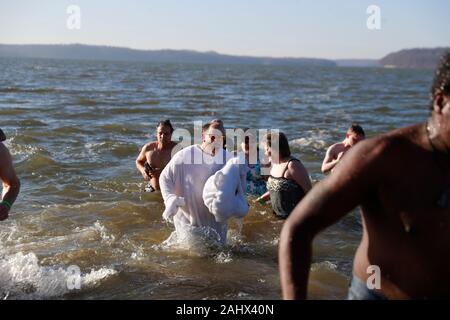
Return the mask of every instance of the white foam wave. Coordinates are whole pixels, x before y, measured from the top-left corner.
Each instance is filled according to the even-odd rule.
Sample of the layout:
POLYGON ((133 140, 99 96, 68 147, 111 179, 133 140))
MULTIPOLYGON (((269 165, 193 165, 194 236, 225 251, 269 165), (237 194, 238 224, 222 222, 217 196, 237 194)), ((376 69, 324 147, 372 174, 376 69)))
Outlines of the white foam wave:
POLYGON ((221 252, 214 257, 214 261, 218 264, 225 264, 229 263, 233 261, 231 253, 227 252, 229 253, 223 252, 221 252))
POLYGON ((5 232, 0 232, 0 254, 11 254, 21 252, 32 252, 44 248, 47 250, 53 248, 57 249, 61 247, 73 246, 77 246, 80 242, 91 241, 99 236, 101 240, 101 242, 109 245, 115 242, 116 238, 113 234, 109 233, 106 227, 97 220, 93 225, 81 228, 79 227, 75 228, 70 234, 58 236, 51 236, 45 237, 41 236, 33 239, 26 239, 20 236, 21 233, 17 226, 13 226, 5 232))
MULTIPOLYGON (((16 299, 34 299, 61 298, 65 295, 78 290, 71 290, 69 282, 74 273, 69 272, 69 267, 41 266, 36 255, 33 253, 24 254, 20 252, 13 255, 5 256, 0 258, 0 297, 16 299)), ((114 269, 104 267, 97 270, 92 270, 88 273, 81 273, 80 278, 80 290, 89 289, 94 287, 102 281, 117 273, 114 269)))
POLYGON ((94 230, 95 230, 100 233, 101 238, 103 242, 105 242, 109 244, 113 243, 116 239, 114 235, 109 233, 108 232, 105 226, 100 223, 101 222, 97 220, 94 224, 94 230))
POLYGON ((9 150, 12 156, 28 156, 33 155, 39 153, 44 153, 47 152, 43 149, 39 147, 34 145, 24 144, 15 143, 14 141, 14 137, 11 137, 5 141, 5 145, 9 150))
POLYGON ((327 147, 327 141, 333 138, 330 132, 325 130, 311 130, 305 132, 306 137, 304 137, 292 140, 288 143, 294 148, 308 147, 313 148, 318 150, 322 150, 327 147))
POLYGON ((315 149, 322 149, 326 147, 326 143, 325 140, 319 139, 315 137, 311 137, 309 138, 301 138, 290 141, 290 144, 294 147, 311 147, 315 149))
POLYGON ((329 270, 336 271, 337 269, 337 265, 329 261, 325 261, 321 262, 312 264, 311 269, 311 271, 315 272, 318 271, 331 271, 329 270))

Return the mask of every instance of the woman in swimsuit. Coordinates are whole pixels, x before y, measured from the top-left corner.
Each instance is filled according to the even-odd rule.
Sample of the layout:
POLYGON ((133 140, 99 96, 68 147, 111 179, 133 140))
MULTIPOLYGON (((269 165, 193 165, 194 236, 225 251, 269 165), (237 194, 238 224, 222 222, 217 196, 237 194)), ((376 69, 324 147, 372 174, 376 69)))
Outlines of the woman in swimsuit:
MULTIPOLYGON (((258 156, 259 156, 259 152, 258 147, 252 148, 251 144, 256 142, 251 141, 250 136, 245 136, 244 140, 241 145, 242 154, 249 169, 246 176, 246 194, 254 196, 261 196, 267 192, 266 181, 266 176, 262 176, 262 167, 270 167, 270 164, 262 164, 258 156), (251 162, 254 161, 250 159, 250 154, 252 151, 256 152, 256 159, 255 163, 251 162)), ((247 131, 248 129, 244 130, 247 131)), ((251 137, 254 138, 254 136, 251 137)))
POLYGON ((268 134, 265 139, 265 150, 266 156, 270 157, 272 162, 272 166, 267 184, 268 192, 258 199, 260 201, 270 199, 274 214, 280 218, 286 219, 300 201, 311 188, 311 182, 307 171, 301 161, 291 156, 288 140, 284 133, 276 134, 268 134), (278 140, 278 148, 274 148, 277 144, 276 140, 278 140))

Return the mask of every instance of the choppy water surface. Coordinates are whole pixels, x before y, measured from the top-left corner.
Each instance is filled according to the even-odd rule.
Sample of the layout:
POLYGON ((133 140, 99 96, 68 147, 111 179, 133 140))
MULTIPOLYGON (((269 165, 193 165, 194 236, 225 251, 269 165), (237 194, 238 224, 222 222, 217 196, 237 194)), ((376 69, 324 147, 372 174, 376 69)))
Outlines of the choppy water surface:
MULTIPOLYGON (((19 59, 0 59, 0 126, 8 136, 7 142, 22 182, 22 190, 9 220, 0 223, 0 297, 11 299, 85 299, 186 299, 280 299, 280 290, 277 259, 277 246, 282 222, 274 218, 269 207, 255 205, 241 227, 237 222, 231 222, 229 246, 222 249, 175 250, 161 245, 174 228, 162 221, 163 204, 159 194, 142 193, 143 184, 134 164, 139 148, 154 137, 154 126, 159 120, 170 118, 176 127, 192 130, 194 120, 223 119, 227 127, 278 128, 287 133, 294 152, 305 164, 314 181, 321 180, 320 165, 327 146, 342 139, 346 129, 353 120, 361 123, 370 137, 396 127, 424 121, 427 115, 428 90, 432 76, 431 71, 342 68, 252 66, 219 66, 19 59), (68 290, 67 285, 71 265, 78 265, 82 274, 80 290, 68 290)), ((318 299, 339 299, 344 297, 351 272, 352 259, 361 234, 360 219, 356 210, 319 236, 315 242, 309 296, 318 299)))

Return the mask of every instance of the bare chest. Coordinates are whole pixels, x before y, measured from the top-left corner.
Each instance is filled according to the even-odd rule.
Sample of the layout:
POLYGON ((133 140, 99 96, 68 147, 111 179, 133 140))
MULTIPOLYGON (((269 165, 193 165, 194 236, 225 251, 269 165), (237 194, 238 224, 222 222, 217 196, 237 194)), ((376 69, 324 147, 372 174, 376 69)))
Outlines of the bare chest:
POLYGON ((432 170, 422 169, 422 171, 412 174, 394 179, 381 185, 378 190, 379 200, 379 211, 387 214, 383 218, 395 225, 401 230, 410 235, 414 235, 418 237, 433 238, 445 237, 445 242, 450 242, 450 197, 450 174, 442 175, 438 170, 432 170))
POLYGON ((146 153, 146 158, 148 163, 154 168, 161 168, 165 167, 170 160, 171 158, 171 150, 153 150, 146 153))

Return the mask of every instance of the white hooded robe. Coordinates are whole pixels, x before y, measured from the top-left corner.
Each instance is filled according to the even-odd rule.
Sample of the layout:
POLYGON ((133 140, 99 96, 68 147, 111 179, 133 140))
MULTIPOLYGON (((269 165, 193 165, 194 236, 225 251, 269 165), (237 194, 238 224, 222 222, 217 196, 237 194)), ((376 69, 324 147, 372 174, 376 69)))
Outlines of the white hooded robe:
POLYGON ((200 145, 192 145, 181 150, 174 155, 171 160, 163 170, 160 176, 159 181, 162 195, 166 208, 163 214, 164 219, 174 222, 175 228, 177 233, 187 232, 194 227, 208 227, 214 230, 220 238, 216 239, 223 244, 226 244, 227 222, 217 222, 214 216, 205 205, 202 196, 205 183, 208 179, 225 165, 226 161, 232 157, 232 154, 225 150, 213 156, 206 153, 200 148, 200 145))

